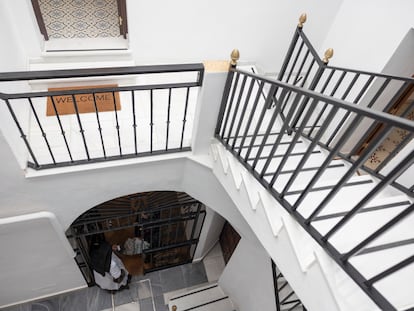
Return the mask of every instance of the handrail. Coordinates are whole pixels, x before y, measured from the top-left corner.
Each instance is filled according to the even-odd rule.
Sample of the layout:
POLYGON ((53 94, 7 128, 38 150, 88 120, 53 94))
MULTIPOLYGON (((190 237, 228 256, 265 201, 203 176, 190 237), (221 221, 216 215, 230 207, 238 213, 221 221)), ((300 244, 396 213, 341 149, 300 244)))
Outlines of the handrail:
MULTIPOLYGON (((401 77, 394 75, 386 74, 333 66, 328 64, 329 59, 333 54, 333 49, 328 49, 323 60, 319 58, 315 49, 303 31, 303 25, 306 20, 306 14, 304 20, 301 15, 299 24, 295 31, 290 45, 278 76, 278 81, 283 79, 287 82, 292 84, 295 82, 290 80, 294 72, 298 75, 304 77, 300 86, 305 87, 310 90, 315 90, 323 94, 350 102, 354 104, 360 104, 386 112, 390 111, 410 87, 414 87, 414 79, 409 77, 401 77), (309 52, 313 56, 310 60, 308 56, 309 52), (316 62, 317 68, 312 67, 316 62), (308 85, 304 82, 310 81, 308 85), (300 62, 301 66, 297 67, 300 62), (303 51, 307 51, 304 55, 303 51)), ((285 104, 281 107, 283 111, 282 118, 285 113, 285 104)), ((344 116, 340 123, 345 122, 347 116, 344 116)), ((296 118, 292 124, 297 125, 298 119, 296 118)), ((371 135, 372 131, 366 133, 366 138, 371 135)), ((285 99, 285 103, 289 100, 290 94, 285 99)), ((359 146, 360 150, 364 146, 359 146)), ((274 93, 278 97, 278 93, 274 93)))
POLYGON ((233 72, 242 74, 243 76, 247 76, 260 81, 266 82, 270 84, 275 85, 286 90, 319 100, 324 102, 328 101, 334 103, 339 108, 343 108, 370 118, 375 118, 379 120, 379 121, 395 123, 395 124, 404 129, 410 130, 414 130, 414 125, 411 121, 380 111, 372 109, 362 106, 354 105, 344 100, 339 99, 328 96, 317 92, 312 90, 306 89, 293 85, 268 77, 262 76, 246 71, 242 69, 229 69, 233 72))
POLYGON ((204 65, 201 63, 164 65, 55 70, 20 72, 6 72, 0 74, 0 82, 43 81, 48 85, 49 81, 58 79, 59 83, 75 78, 110 77, 110 81, 117 80, 120 76, 135 78, 143 75, 147 76, 165 74, 170 78, 165 83, 139 84, 132 79, 128 80, 129 84, 119 86, 107 85, 81 87, 88 82, 79 82, 80 86, 63 90, 33 91, 24 91, 17 93, 0 93, 0 98, 6 105, 29 154, 28 168, 43 169, 100 162, 191 150, 188 128, 188 121, 192 122, 193 115, 187 112, 196 106, 192 96, 192 90, 203 85, 204 65), (31 114, 32 122, 28 122, 21 114, 22 109, 27 109, 31 114), (161 122, 166 125, 164 138, 154 131, 161 127, 161 122), (112 146, 112 138, 104 133, 114 132, 118 146, 112 146), (176 80, 174 73, 190 73, 184 79, 176 80), (49 111, 46 117, 40 110, 46 101, 49 111), (153 108, 162 105, 165 109, 166 120, 161 110, 153 108), (100 146, 95 146, 96 133, 100 141, 100 146), (79 141, 83 144, 83 151, 79 150, 79 141), (76 127, 80 135, 79 140, 76 136, 76 127), (50 137, 54 137, 54 143, 50 143, 50 137), (68 113, 77 119, 67 117, 68 113), (168 94, 160 99, 160 94, 168 94), (108 122, 108 113, 112 121, 108 122), (146 112, 143 116, 143 107, 146 112), (37 133, 41 134, 40 140, 37 133), (55 143, 60 139, 60 144, 55 143))
MULTIPOLYGON (((385 225, 381 225, 368 237, 361 236, 361 241, 354 240, 349 253, 341 253, 332 242, 332 236, 343 233, 344 227, 354 223, 356 214, 369 211, 366 206, 389 186, 394 187, 393 192, 404 194, 414 197, 414 185, 412 179, 404 180, 400 179, 409 169, 414 170, 414 151, 405 149, 403 157, 394 161, 395 152, 386 157, 378 169, 370 169, 365 165, 368 159, 394 129, 406 132, 404 138, 396 146, 397 153, 402 151, 414 135, 414 122, 385 112, 352 103, 343 98, 338 98, 271 78, 238 69, 233 65, 229 71, 216 127, 215 136, 330 255, 383 310, 395 310, 395 306, 374 286, 377 282, 414 262, 414 255, 369 279, 365 278, 363 274, 352 265, 351 260, 367 247, 370 242, 382 236, 413 212, 413 206, 405 200, 397 205, 405 208, 399 215, 389 219, 385 225), (336 220, 328 231, 320 231, 316 223, 323 218, 318 215, 329 216, 332 200, 346 187, 373 183, 372 188, 360 200, 349 205, 344 215, 340 218, 332 214, 332 220, 336 220), (349 163, 333 185, 319 186, 318 183, 327 169, 334 166, 337 158, 349 163), (364 151, 356 157, 355 150, 361 143, 361 128, 367 127, 371 128, 381 126, 380 134, 366 144, 364 151), (325 191, 323 199, 314 206, 309 207, 309 196, 316 191, 325 191), (352 180, 353 176, 358 174, 360 169, 379 179, 375 186, 372 179, 352 180), (317 147, 326 150, 321 164, 310 164, 317 147), (309 180, 301 178, 300 172, 311 174, 309 180), (292 162, 290 157, 297 159, 293 170, 288 164, 292 162), (267 89, 264 100, 261 92, 267 89), (296 182, 295 190, 291 189, 296 182)), ((394 245, 382 245, 383 248, 397 247, 394 245)))
MULTIPOLYGON (((31 80, 45 80, 67 78, 72 78, 108 76, 138 75, 145 74, 169 73, 178 72, 185 72, 198 71, 201 75, 204 71, 204 65, 201 63, 191 63, 189 64, 173 64, 159 65, 137 66, 113 67, 94 68, 76 69, 51 70, 35 71, 2 72, 0 76, 0 82, 31 80)), ((202 75, 198 80, 202 82, 202 75)))

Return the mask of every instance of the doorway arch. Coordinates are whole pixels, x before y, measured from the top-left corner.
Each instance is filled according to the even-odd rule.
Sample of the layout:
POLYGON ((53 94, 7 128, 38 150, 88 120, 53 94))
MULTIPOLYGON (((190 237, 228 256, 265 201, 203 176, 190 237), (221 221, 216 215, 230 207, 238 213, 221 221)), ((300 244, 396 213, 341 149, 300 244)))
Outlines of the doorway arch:
POLYGON ((127 195, 104 202, 86 211, 75 220, 65 233, 76 254, 75 260, 89 286, 95 285, 89 255, 89 248, 93 240, 102 239, 111 244, 120 245, 120 256, 129 272, 134 275, 138 275, 187 263, 192 262, 199 239, 206 212, 206 208, 202 203, 183 192, 169 191, 151 191, 127 195))

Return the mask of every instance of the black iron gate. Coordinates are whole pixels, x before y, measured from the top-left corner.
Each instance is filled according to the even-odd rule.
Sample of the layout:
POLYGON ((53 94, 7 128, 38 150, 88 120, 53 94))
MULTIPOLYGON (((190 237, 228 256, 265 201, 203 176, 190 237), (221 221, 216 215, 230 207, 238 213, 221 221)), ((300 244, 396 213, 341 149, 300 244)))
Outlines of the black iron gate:
POLYGON ((193 258, 200 235, 206 212, 203 204, 184 193, 166 191, 164 192, 148 192, 125 196, 101 204, 89 210, 78 218, 67 231, 67 236, 76 254, 75 259, 88 285, 94 285, 93 273, 90 267, 89 246, 92 240, 98 236, 106 240, 111 244, 121 244, 121 256, 127 258, 131 255, 139 255, 135 257, 129 257, 129 261, 137 259, 136 265, 141 264, 143 273, 162 269, 191 262, 193 258), (139 253, 128 253, 127 243, 137 239, 143 242, 139 253))

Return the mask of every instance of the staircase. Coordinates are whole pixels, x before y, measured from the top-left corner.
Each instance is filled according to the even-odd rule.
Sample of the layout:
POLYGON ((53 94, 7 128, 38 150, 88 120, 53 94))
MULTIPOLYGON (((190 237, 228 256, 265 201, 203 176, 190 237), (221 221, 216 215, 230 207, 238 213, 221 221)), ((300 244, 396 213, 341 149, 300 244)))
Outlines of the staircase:
POLYGON ((402 118, 395 118, 383 113, 360 107, 310 91, 234 68, 229 74, 216 130, 216 138, 211 145, 211 154, 214 160, 213 172, 229 194, 289 283, 308 310, 413 310, 414 302, 410 290, 414 276, 414 232, 410 229, 414 223, 412 189, 412 181, 407 183, 407 174, 412 169, 413 153, 409 140, 414 130, 413 124, 402 118), (367 160, 394 127, 407 130, 408 136, 398 147, 398 162, 389 159, 375 172, 364 166, 367 160), (380 124, 385 128, 376 141, 370 142, 364 151, 357 156, 354 151, 363 141, 354 135, 367 120, 372 123, 367 131, 380 124))
POLYGON ((233 303, 227 295, 223 291, 217 283, 213 284, 210 284, 198 287, 185 292, 178 293, 174 295, 169 299, 168 306, 169 310, 174 311, 188 311, 192 310, 197 311, 234 311, 235 309, 233 303))

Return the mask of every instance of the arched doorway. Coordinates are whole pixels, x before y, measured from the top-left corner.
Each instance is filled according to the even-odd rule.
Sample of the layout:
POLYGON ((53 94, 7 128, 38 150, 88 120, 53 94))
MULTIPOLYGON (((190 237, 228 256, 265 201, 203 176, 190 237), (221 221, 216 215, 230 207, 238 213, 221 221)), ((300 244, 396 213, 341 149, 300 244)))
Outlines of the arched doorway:
POLYGON ((141 275, 145 273, 191 262, 193 258, 200 235, 206 212, 203 204, 183 192, 165 191, 155 191, 128 195, 105 202, 92 208, 77 218, 66 232, 67 237, 76 253, 75 259, 86 281, 90 286, 94 284, 93 274, 90 266, 89 249, 92 242, 97 239, 105 240, 109 243, 119 245, 121 249, 120 254, 121 259, 131 275, 141 275))

